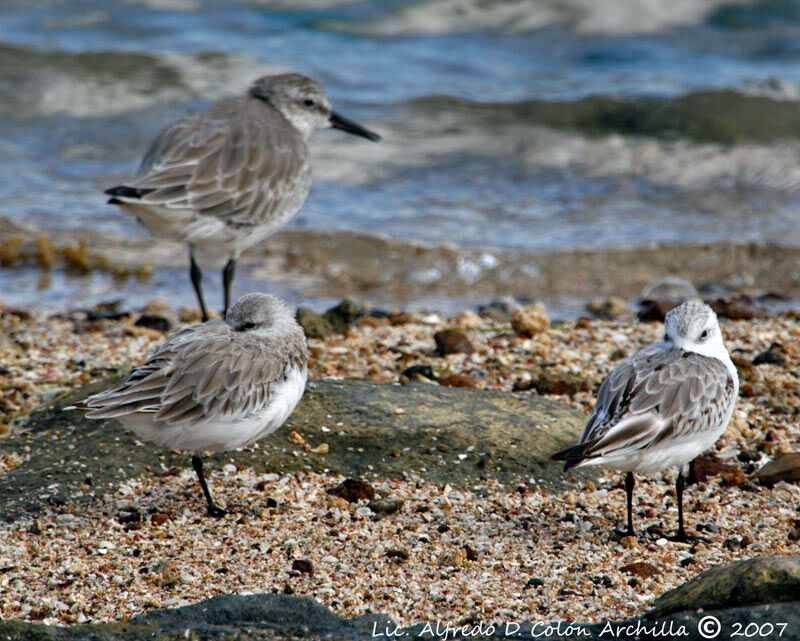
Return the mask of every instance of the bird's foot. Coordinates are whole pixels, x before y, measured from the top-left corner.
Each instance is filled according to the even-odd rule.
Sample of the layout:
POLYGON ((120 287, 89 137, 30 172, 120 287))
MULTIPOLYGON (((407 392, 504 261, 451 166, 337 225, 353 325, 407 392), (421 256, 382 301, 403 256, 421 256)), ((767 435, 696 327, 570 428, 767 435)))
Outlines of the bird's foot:
POLYGON ((614 528, 612 531, 612 535, 615 539, 619 540, 626 537, 636 537, 637 535, 635 531, 631 528, 626 528, 624 529, 620 528, 614 528))
POLYGON ((225 509, 220 507, 215 504, 209 504, 207 507, 207 515, 218 519, 223 517, 229 513, 229 509, 225 509))
POLYGON ((235 514, 246 511, 245 507, 237 504, 229 505, 223 508, 215 504, 207 506, 207 514, 215 518, 220 518, 230 514, 235 514))

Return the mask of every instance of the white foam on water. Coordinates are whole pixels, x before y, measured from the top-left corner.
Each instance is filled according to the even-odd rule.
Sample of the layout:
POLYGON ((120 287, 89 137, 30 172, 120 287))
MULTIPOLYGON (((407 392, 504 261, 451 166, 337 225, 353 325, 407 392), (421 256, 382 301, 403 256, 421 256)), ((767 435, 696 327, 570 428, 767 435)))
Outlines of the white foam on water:
POLYGON ((348 28, 384 35, 435 34, 455 33, 496 29, 517 33, 524 33, 554 25, 565 25, 581 33, 611 35, 626 35, 655 33, 676 27, 700 24, 717 8, 737 4, 752 4, 752 0, 568 0, 436 0, 428 2, 421 2, 367 25, 356 25, 348 28))

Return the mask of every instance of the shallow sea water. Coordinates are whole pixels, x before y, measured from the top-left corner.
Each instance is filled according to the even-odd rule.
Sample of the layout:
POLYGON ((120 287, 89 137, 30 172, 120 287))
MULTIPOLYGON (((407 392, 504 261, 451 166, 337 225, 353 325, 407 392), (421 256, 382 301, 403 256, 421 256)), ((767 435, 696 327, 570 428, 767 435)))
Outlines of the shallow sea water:
MULTIPOLYGON (((151 138, 167 123, 224 96, 241 93, 255 77, 278 70, 297 70, 320 79, 337 110, 383 133, 379 146, 330 130, 313 137, 315 180, 309 199, 287 229, 317 233, 346 231, 407 241, 410 254, 416 244, 497 251, 559 252, 576 248, 644 247, 658 242, 685 244, 735 240, 800 245, 797 186, 800 182, 800 3, 786 0, 763 3, 694 0, 670 5, 670 12, 651 0, 616 0, 597 6, 577 0, 456 3, 452 0, 360 2, 228 2, 205 0, 148 0, 121 2, 43 0, 35 4, 6 1, 0 9, 0 216, 53 236, 90 230, 118 242, 147 235, 133 220, 106 203, 102 190, 132 175, 151 138)), ((77 301, 89 304, 118 293, 133 305, 157 295, 190 304, 194 295, 175 265, 164 265, 165 271, 150 282, 120 289, 104 276, 76 281, 57 272, 43 288, 36 272, 0 270, 0 301, 60 306, 77 301)), ((298 303, 326 304, 295 284, 270 283, 271 290, 298 303)), ((238 293, 263 286, 245 267, 236 283, 238 293)), ((213 296, 219 275, 207 278, 213 296)))

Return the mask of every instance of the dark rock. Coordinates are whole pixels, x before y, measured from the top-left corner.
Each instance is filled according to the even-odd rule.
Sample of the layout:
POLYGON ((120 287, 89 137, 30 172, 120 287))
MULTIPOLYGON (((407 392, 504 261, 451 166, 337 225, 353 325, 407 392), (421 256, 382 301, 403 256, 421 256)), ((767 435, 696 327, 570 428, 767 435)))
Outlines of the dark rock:
MULTIPOLYGON (((422 638, 425 622, 398 630, 386 615, 369 613, 353 619, 343 619, 309 597, 288 596, 295 590, 287 583, 282 594, 222 595, 182 608, 154 611, 120 623, 59 626, 0 620, 0 638, 18 641, 73 641, 85 639, 96 641, 176 641, 180 639, 235 639, 239 641, 270 641, 301 638, 310 641, 337 639, 343 641, 369 641, 389 629, 399 638, 411 639, 422 638)), ((612 622, 613 639, 625 641, 676 638, 686 641, 703 641, 698 629, 699 621, 709 613, 689 608, 660 618, 652 611, 640 619, 612 622), (636 634, 638 626, 654 632, 636 634), (670 635, 670 631, 686 630, 679 636, 670 635)), ((713 614, 720 622, 722 630, 732 630, 753 624, 759 629, 767 624, 787 623, 781 640, 797 640, 800 627, 800 602, 787 602, 772 604, 714 609, 713 614)), ((487 641, 512 638, 523 641, 554 641, 566 638, 561 629, 572 630, 570 637, 589 641, 606 641, 610 635, 606 622, 587 624, 563 621, 559 628, 553 621, 551 633, 543 632, 550 626, 541 621, 534 638, 530 625, 523 624, 513 638, 504 635, 505 626, 498 626, 494 634, 478 637, 487 641)), ((540 587, 544 582, 535 577, 528 580, 526 587, 540 587)))
POLYGON ((168 319, 158 316, 143 314, 138 318, 134 324, 135 326, 153 329, 162 332, 168 332, 171 328, 171 324, 168 319))
POLYGON ((465 374, 450 374, 445 376, 439 380, 440 385, 448 387, 460 387, 477 388, 478 384, 476 380, 470 376, 465 374))
POLYGON ((509 321, 511 316, 512 308, 508 303, 501 301, 493 301, 486 305, 479 306, 478 311, 478 315, 484 318, 501 323, 505 323, 509 321))
POLYGON ((786 362, 782 353, 777 349, 771 348, 760 353, 753 359, 752 363, 753 365, 768 364, 772 364, 780 366, 784 366, 786 362))
POLYGON ((758 473, 758 478, 761 484, 766 485, 771 485, 780 481, 795 481, 800 480, 800 452, 784 453, 780 454, 763 466, 758 473))
POLYGON ((357 304, 353 301, 349 299, 345 299, 335 306, 329 309, 324 313, 324 317, 330 324, 336 332, 343 333, 353 325, 358 315, 359 311, 357 304))
POLYGON ((721 297, 711 300, 706 301, 712 308, 719 317, 726 318, 733 320, 750 320, 758 318, 766 318, 771 315, 769 309, 761 305, 750 295, 742 294, 737 296, 727 297, 721 297))
POLYGON ((336 487, 327 490, 328 494, 344 499, 350 503, 354 503, 364 499, 371 501, 374 499, 375 493, 374 489, 368 482, 358 479, 348 478, 336 487))
POLYGON ((782 292, 776 291, 769 291, 759 295, 756 298, 759 303, 788 302, 792 302, 792 297, 782 292))
POLYGON ((618 568, 622 572, 632 574, 642 578, 648 578, 660 574, 661 572, 657 567, 650 563, 646 562, 634 562, 618 568))
POLYGON ((470 353, 474 352, 474 347, 464 332, 452 329, 438 331, 434 335, 434 339, 436 343, 439 354, 443 356, 456 353, 470 353))
POLYGON ((722 461, 713 455, 702 455, 691 461, 686 481, 688 486, 697 483, 705 483, 708 478, 720 475, 727 486, 738 486, 748 481, 740 467, 722 461))
POLYGON ((415 365, 410 367, 409 367, 402 371, 401 376, 404 376, 410 379, 420 376, 432 380, 436 380, 431 365, 415 365))
POLYGON ((385 554, 386 557, 392 559, 396 559, 400 561, 408 560, 409 556, 408 552, 404 550, 398 549, 389 549, 385 554))
POLYGON ((544 585, 544 581, 541 579, 537 577, 533 577, 528 580, 526 584, 527 586, 536 587, 540 587, 544 585))
POLYGON ((303 329, 308 338, 323 339, 334 333, 334 328, 326 318, 310 309, 302 307, 298 307, 296 313, 296 319, 303 329))
POLYGON ((132 313, 121 310, 122 299, 109 301, 99 303, 93 308, 86 311, 86 317, 88 321, 94 321, 103 319, 112 320, 119 320, 127 317, 132 313))
POLYGON ((120 513, 117 519, 120 524, 129 524, 138 523, 142 521, 142 515, 140 511, 136 508, 131 508, 124 512, 120 513))
POLYGON ((380 514, 389 514, 398 511, 404 504, 404 500, 399 498, 386 498, 382 499, 371 500, 366 506, 374 512, 380 514))
POLYGON ((158 526, 165 524, 169 519, 169 515, 161 512, 157 512, 152 515, 150 519, 153 525, 158 526))
POLYGON ((477 561, 479 557, 478 552, 472 548, 469 544, 463 545, 463 550, 465 551, 466 557, 468 561, 477 561))
POLYGON ((308 559, 294 559, 292 563, 292 570, 298 572, 312 575, 314 572, 314 566, 312 561, 308 559))
POLYGON ((540 394, 545 395, 567 395, 572 396, 580 392, 591 391, 593 388, 592 382, 574 375, 559 373, 553 373, 543 372, 530 380, 523 383, 515 383, 514 387, 515 391, 522 391, 534 389, 540 394))
POLYGON ((672 309, 680 305, 682 301, 667 300, 642 302, 640 309, 637 313, 637 319, 642 322, 664 322, 667 313, 672 309))
POLYGON ((655 601, 653 609, 648 613, 648 617, 660 617, 676 612, 701 608, 707 611, 722 608, 800 600, 800 556, 763 556, 715 567, 701 574, 690 581, 661 596, 655 601))
POLYGON ((757 451, 753 450, 747 450, 740 452, 737 456, 737 460, 747 463, 752 462, 758 461, 760 459, 760 455, 757 451))

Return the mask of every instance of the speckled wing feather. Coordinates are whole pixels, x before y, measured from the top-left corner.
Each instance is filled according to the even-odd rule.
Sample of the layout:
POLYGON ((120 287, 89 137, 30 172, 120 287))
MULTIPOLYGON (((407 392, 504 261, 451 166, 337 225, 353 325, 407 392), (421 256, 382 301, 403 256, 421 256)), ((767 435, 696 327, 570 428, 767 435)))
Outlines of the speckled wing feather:
POLYGON ((168 425, 192 425, 212 416, 222 418, 241 418, 252 414, 268 404, 272 385, 283 380, 288 366, 302 367, 305 359, 305 343, 301 336, 278 344, 257 336, 236 332, 220 321, 212 321, 186 329, 175 335, 163 345, 140 367, 136 368, 122 385, 87 399, 83 405, 89 418, 112 418, 137 413, 153 414, 153 420, 168 425))
POLYGON ((722 361, 677 348, 666 348, 660 343, 641 350, 619 364, 604 381, 599 391, 595 408, 577 445, 557 454, 553 458, 567 461, 569 466, 578 464, 581 460, 638 451, 651 447, 668 438, 682 438, 715 429, 728 413, 735 400, 735 384, 722 361))
POLYGON ((194 210, 196 215, 214 217, 234 226, 248 226, 261 225, 275 214, 291 216, 304 200, 310 185, 311 175, 309 156, 302 137, 291 126, 276 126, 284 123, 283 117, 269 105, 252 98, 240 98, 221 102, 199 113, 180 120, 166 128, 153 142, 142 162, 138 176, 132 186, 143 191, 139 202, 179 210, 194 210))

